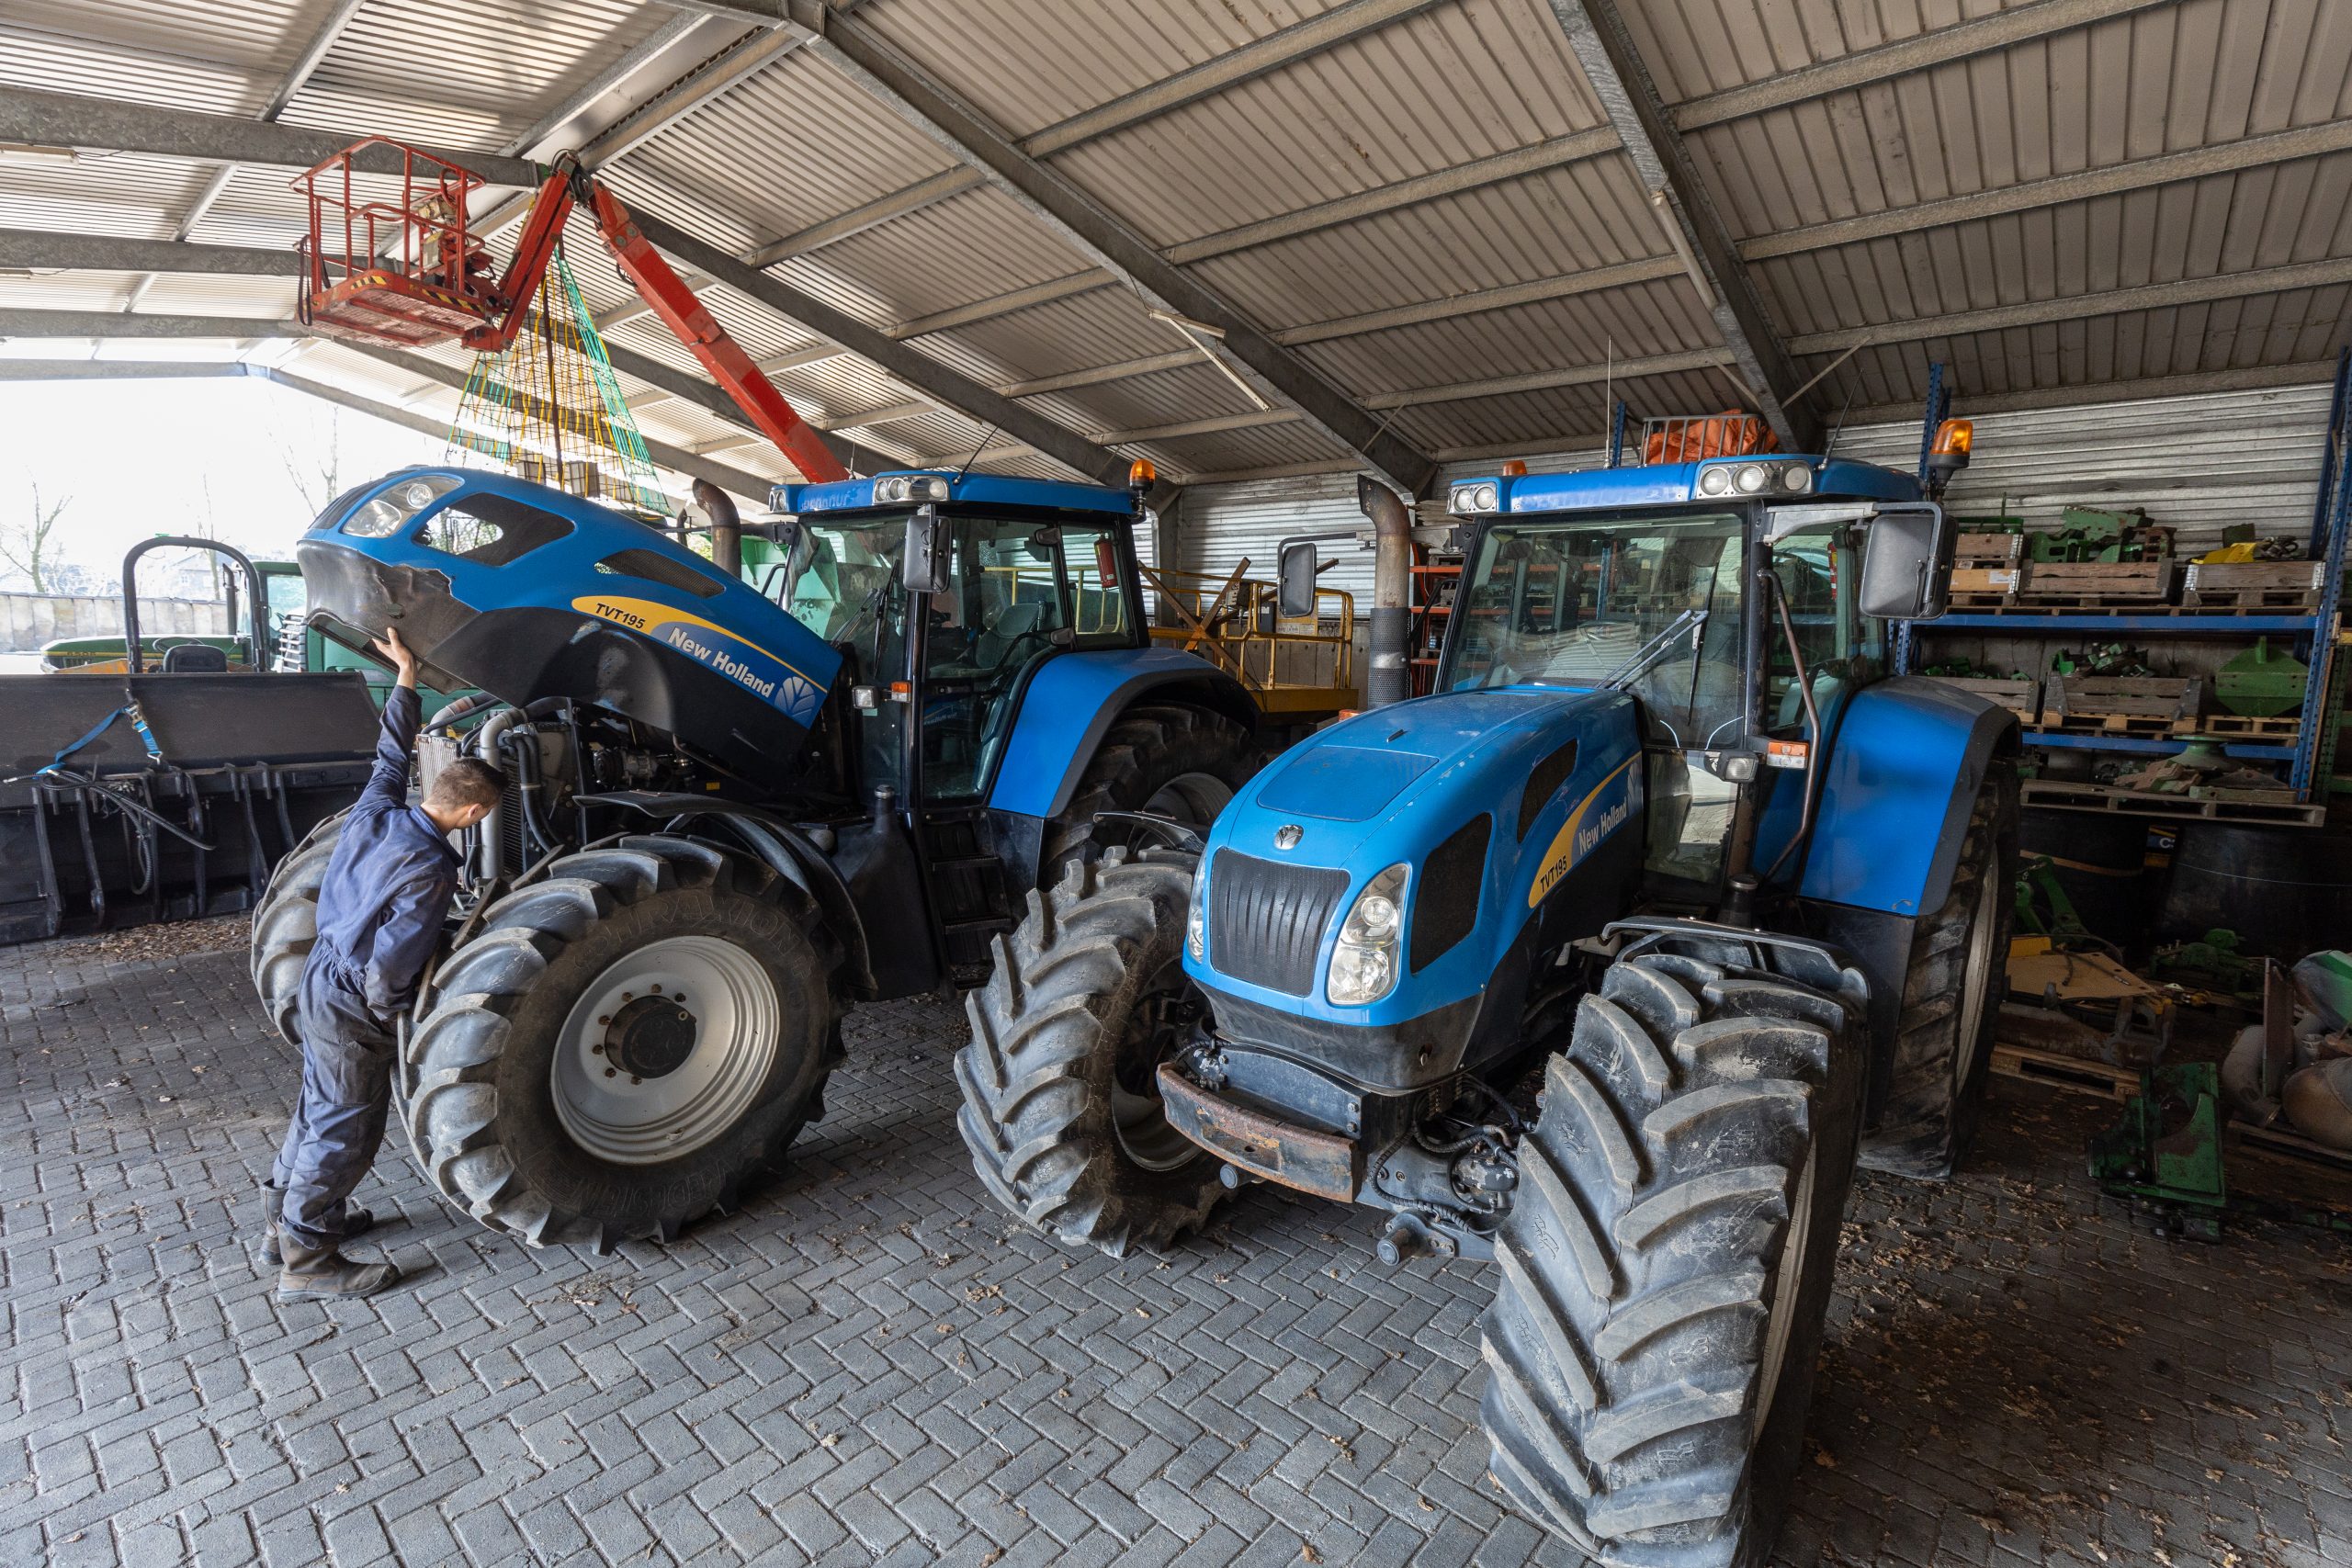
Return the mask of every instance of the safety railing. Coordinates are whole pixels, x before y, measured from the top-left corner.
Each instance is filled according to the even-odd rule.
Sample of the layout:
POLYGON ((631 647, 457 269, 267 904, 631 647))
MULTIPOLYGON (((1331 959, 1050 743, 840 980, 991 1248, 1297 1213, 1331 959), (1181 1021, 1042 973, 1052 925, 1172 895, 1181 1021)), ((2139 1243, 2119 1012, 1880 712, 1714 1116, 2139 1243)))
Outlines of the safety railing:
POLYGON ((308 203, 308 234, 299 245, 305 275, 304 305, 363 273, 381 271, 464 295, 480 289, 475 275, 486 271, 487 251, 469 231, 469 198, 484 184, 479 176, 458 165, 387 138, 369 138, 334 154, 291 182, 308 203), (399 154, 398 174, 355 171, 355 158, 379 146, 399 154), (364 188, 370 184, 385 194, 370 197, 364 188))
POLYGON ((1313 615, 1283 617, 1275 585, 1248 579, 1246 557, 1226 576, 1142 567, 1145 582, 1159 592, 1163 622, 1151 627, 1155 642, 1200 655, 1231 673, 1260 697, 1335 695, 1333 705, 1351 705, 1357 683, 1354 663, 1354 614, 1352 595, 1342 590, 1317 587, 1313 615))

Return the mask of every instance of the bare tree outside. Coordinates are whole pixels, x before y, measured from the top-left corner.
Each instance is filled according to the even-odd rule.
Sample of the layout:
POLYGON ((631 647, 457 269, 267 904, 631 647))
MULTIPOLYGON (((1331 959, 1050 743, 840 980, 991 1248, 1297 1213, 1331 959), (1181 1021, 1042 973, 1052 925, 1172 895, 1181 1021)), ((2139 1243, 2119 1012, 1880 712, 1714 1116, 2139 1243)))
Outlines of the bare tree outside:
POLYGON ((0 561, 29 579, 33 593, 50 593, 57 563, 50 541, 60 519, 73 500, 69 495, 45 504, 37 483, 31 486, 31 506, 28 517, 0 525, 0 561))
POLYGON ((331 409, 326 412, 322 440, 316 426, 293 441, 272 434, 287 475, 313 513, 323 510, 329 501, 343 491, 340 471, 340 411, 331 409))

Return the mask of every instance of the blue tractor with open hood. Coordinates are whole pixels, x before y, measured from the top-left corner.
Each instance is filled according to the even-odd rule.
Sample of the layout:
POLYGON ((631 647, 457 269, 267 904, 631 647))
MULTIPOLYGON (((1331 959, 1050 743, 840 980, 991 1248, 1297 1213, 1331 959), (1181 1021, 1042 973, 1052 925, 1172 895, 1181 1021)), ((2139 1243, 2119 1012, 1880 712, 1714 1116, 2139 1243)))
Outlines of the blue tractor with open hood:
MULTIPOLYGON (((1263 755, 1252 700, 1232 675, 1179 649, 1152 647, 1132 536, 1149 474, 1125 488, 917 470, 777 488, 773 522, 706 515, 717 559, 690 547, 684 532, 517 478, 465 468, 413 468, 358 487, 330 503, 298 546, 313 627, 351 649, 398 626, 432 688, 479 691, 426 718, 420 771, 477 755, 506 773, 506 796, 463 846, 468 890, 405 1029, 395 1082, 400 1121, 435 1189, 486 1224, 535 1244, 667 1237, 769 1169, 821 1105, 848 1005, 978 984, 1030 892, 1078 858, 1128 835, 1122 811, 1207 825, 1263 755)), ((294 1039, 296 990, 337 824, 329 820, 278 868, 254 922, 253 976, 273 1021, 294 1039)))
POLYGON ((2018 815, 2015 719, 1972 694, 1889 671, 1899 623, 1941 613, 1954 539, 1934 494, 1967 452, 1965 423, 1951 422, 1917 477, 1852 460, 1761 453, 1550 475, 1511 471, 1452 486, 1464 561, 1432 694, 1346 717, 1269 762, 1200 835, 1180 825, 1073 869, 1000 944, 996 975, 968 1000, 973 1039, 958 1055, 962 1127, 982 1179, 1009 1209, 1066 1241, 1121 1250, 1201 1225, 1226 1191, 1261 1180, 1385 1212, 1382 1258, 1491 1259, 1496 1296, 1481 1327, 1493 1474, 1532 1517, 1603 1562, 1683 1567, 1762 1561, 1798 1454, 1846 1194, 1856 1162, 1932 1179, 1961 1160, 1979 1115, 2006 954, 2018 815))

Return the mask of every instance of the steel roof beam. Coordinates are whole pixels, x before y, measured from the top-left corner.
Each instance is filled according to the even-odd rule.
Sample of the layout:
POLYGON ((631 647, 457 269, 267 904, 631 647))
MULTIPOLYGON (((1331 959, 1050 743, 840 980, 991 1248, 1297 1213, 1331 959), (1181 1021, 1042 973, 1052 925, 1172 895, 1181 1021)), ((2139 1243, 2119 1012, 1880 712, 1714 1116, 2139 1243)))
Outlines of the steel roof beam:
POLYGON ((0 310, 0 338, 244 339, 304 336, 307 331, 296 321, 264 318, 138 313, 111 310, 88 310, 17 308, 0 310))
POLYGON ((1801 335, 1788 340, 1789 352, 1802 356, 1832 354, 1854 347, 1927 341, 2140 311, 2183 308, 2267 294, 2352 285, 2352 258, 2341 258, 2110 290, 1801 335))
MULTIPOLYGON (((1051 420, 1024 408, 831 304, 744 264, 647 209, 631 209, 641 231, 658 247, 877 367, 924 395, 983 425, 994 425, 1051 459, 1102 483, 1125 483, 1127 463, 1051 420)), ((25 141, 35 144, 101 147, 180 157, 308 168, 350 145, 343 134, 59 93, 0 88, 0 141, 25 141)), ((536 166, 523 160, 465 152, 448 154, 493 183, 519 186, 536 183, 536 166)), ((355 157, 355 167, 397 173, 397 154, 381 147, 355 157)))
POLYGON ((1675 128, 1685 131, 1761 114, 1799 102, 1871 85, 2136 13, 2177 5, 2180 0, 2035 0, 1886 44, 1865 49, 1679 105, 1670 114, 1675 128))
MULTIPOLYGON (((1968 393, 1959 400, 1958 412, 1969 414, 2010 412, 2236 391, 2276 389, 2332 382, 2338 369, 2337 362, 2333 358, 2280 365, 2192 372, 2105 383, 1987 394, 1968 393)), ((1918 405, 1917 400, 1852 410, 1848 422, 1850 425, 1917 420, 1918 405)))
POLYGON ((1790 395, 1799 379, 1755 285, 1662 100, 1615 0, 1549 0, 1551 10, 1659 215, 1733 360, 1733 367, 1758 413, 1775 432, 1785 451, 1812 451, 1818 437, 1818 422, 1790 395))
POLYGON ((240 276, 299 277, 302 268, 291 250, 134 239, 111 236, 0 229, 0 266, 34 270, 76 270, 217 274, 240 276))
POLYGON ((239 378, 254 374, 260 367, 239 362, 152 361, 25 358, 0 358, 0 382, 80 380, 239 378))
MULTIPOLYGON (((2177 0, 2041 0, 1987 17, 1954 25, 1810 68, 1682 103, 1670 112, 1677 130, 1712 125, 1792 106, 1830 93, 1878 83, 2177 0)), ((1614 153, 1621 146, 1612 130, 1601 129, 1575 133, 1182 243, 1162 253, 1170 260, 1189 263, 1249 249, 1614 153)), ((962 309, 961 325, 1029 307, 1032 301, 1006 295, 992 310, 988 300, 962 309)), ((1110 273, 1094 269, 1054 281, 1062 297, 1112 285, 1110 273)), ((873 222, 899 214, 876 211, 873 222)))
POLYGON ((838 15, 818 0, 670 0, 720 14, 756 17, 810 35, 807 49, 940 149, 980 172, 987 183, 1023 207, 1071 247, 1134 288, 1147 304, 1205 324, 1220 332, 1223 355, 1255 372, 1276 395, 1336 442, 1363 455, 1376 471, 1415 494, 1434 473, 1434 466, 1314 367, 1278 344, 1232 305, 1159 253, 1085 192, 1024 152, 989 120, 860 22, 838 15))
POLYGON ((2086 200, 2352 150, 2352 118, 2131 161, 1799 228, 1742 241, 1738 247, 1743 258, 1753 261, 1861 243, 2080 200, 2086 200))
MULTIPOLYGON (((258 117, 263 121, 275 122, 320 64, 357 12, 364 0, 339 0, 318 25, 300 54, 268 97, 258 117)), ((175 226, 173 238, 186 241, 225 190, 237 172, 237 164, 227 163, 217 169, 175 226)), ((138 280, 123 308, 126 311, 135 310, 158 279, 151 273, 138 280)))

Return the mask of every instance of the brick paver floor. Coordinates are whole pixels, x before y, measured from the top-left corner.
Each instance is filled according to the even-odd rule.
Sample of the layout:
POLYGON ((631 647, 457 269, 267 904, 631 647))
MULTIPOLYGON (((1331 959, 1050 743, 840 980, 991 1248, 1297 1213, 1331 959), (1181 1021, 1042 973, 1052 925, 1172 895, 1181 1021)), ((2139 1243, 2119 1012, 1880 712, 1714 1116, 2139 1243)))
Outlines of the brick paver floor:
MULTIPOLYGON (((1479 1269, 1382 1270, 1370 1214, 1255 1190, 1171 1258, 1114 1260, 1067 1252, 1014 1227, 984 1200, 954 1131, 950 1068, 961 1014, 936 1003, 865 1009, 848 1029, 852 1057, 783 1183, 666 1249, 526 1252, 436 1205, 395 1140, 360 1197, 393 1218, 380 1238, 414 1282, 372 1303, 280 1306, 246 1251, 297 1073, 251 999, 235 921, 164 940, 62 942, 0 953, 0 1563, 784 1562, 1497 1564, 1574 1560, 1498 1504, 1475 1425, 1479 1269)), ((2079 1155, 2103 1101, 2000 1081, 1976 1169, 1942 1190, 1866 1178, 1859 1184, 1813 1427, 1781 1560, 1790 1564, 2309 1564, 2351 1562, 2352 1242, 2254 1225, 2217 1247, 2163 1242, 2096 1197, 2079 1155)))

